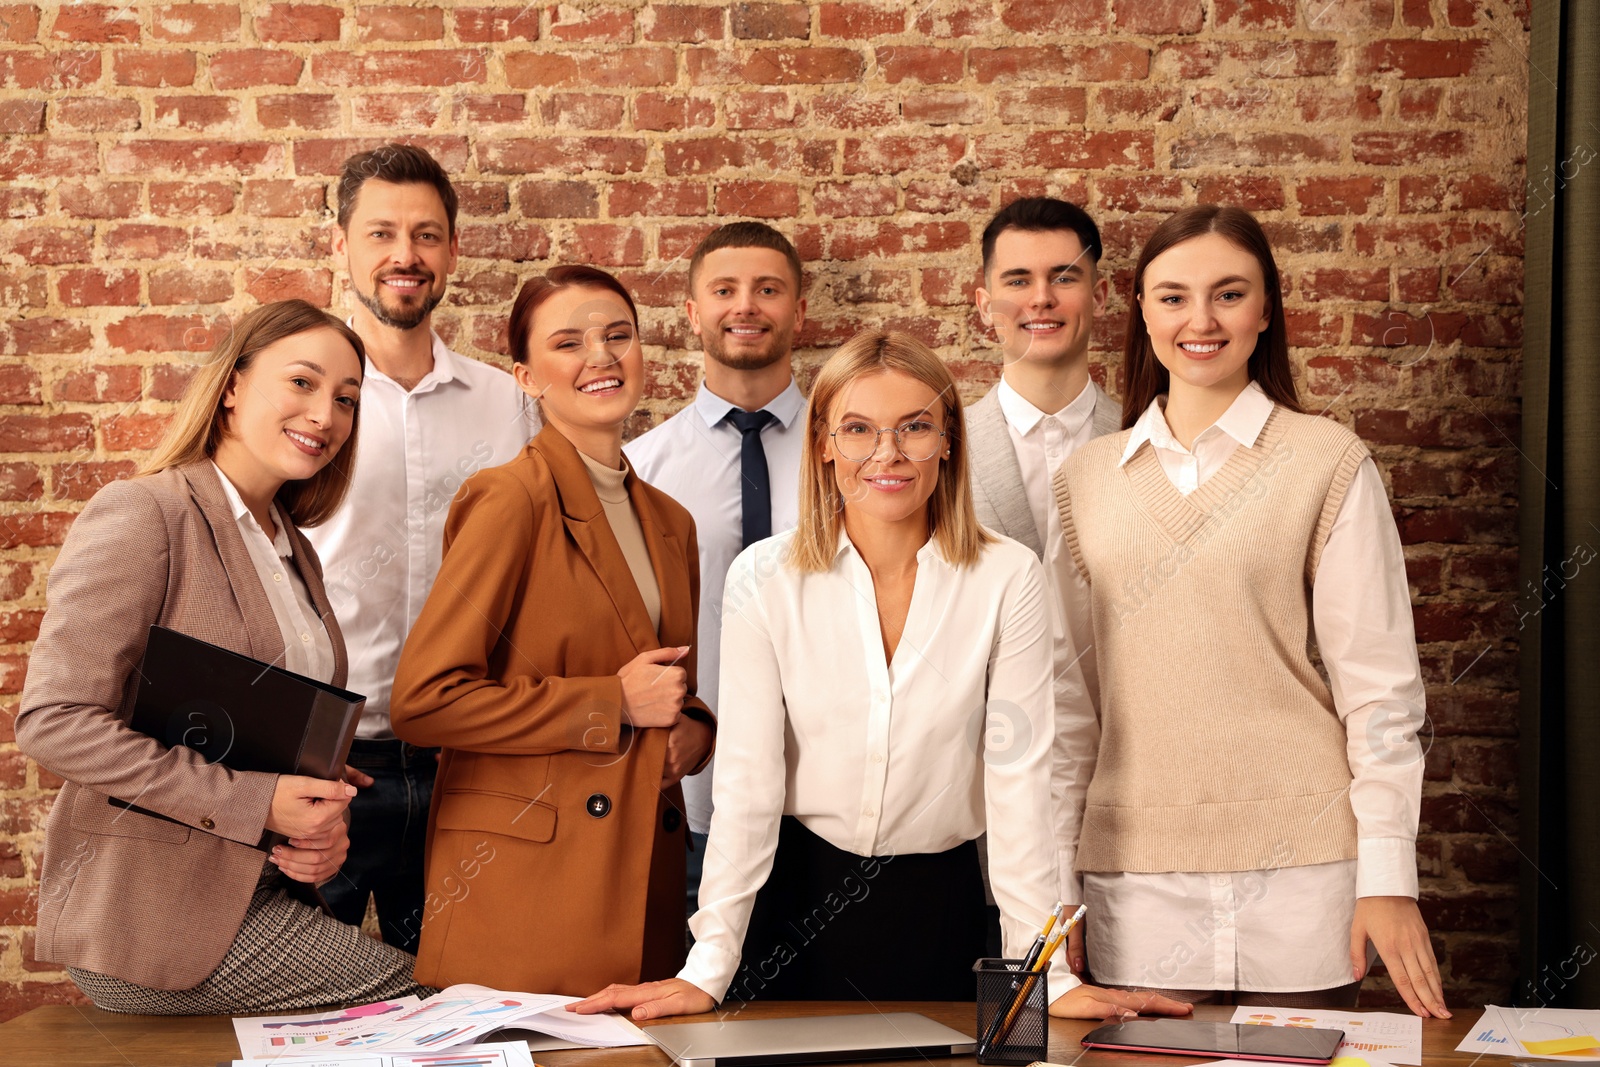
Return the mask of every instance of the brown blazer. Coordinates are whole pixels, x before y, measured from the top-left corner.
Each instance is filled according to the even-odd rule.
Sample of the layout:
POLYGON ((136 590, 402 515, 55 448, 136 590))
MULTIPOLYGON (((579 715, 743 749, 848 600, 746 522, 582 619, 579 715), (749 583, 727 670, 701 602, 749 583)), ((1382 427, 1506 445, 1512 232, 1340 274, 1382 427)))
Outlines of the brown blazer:
MULTIPOLYGON (((547 426, 516 460, 468 478, 447 517, 441 572, 404 648, 390 703, 395 734, 417 745, 443 747, 430 814, 424 913, 416 979, 437 986, 467 981, 504 989, 583 996, 609 984, 671 977, 683 962, 685 822, 680 788, 660 791, 667 731, 623 727, 618 670, 642 651, 695 642, 699 566, 692 519, 683 507, 630 473, 626 481, 661 592, 660 633, 656 631, 578 452, 556 429, 547 426)), ((688 712, 711 722, 706 706, 694 696, 695 658, 690 651, 688 712)))
MULTIPOLYGON (((191 989, 214 971, 233 942, 266 861, 260 843, 278 775, 228 770, 183 747, 170 748, 128 727, 149 626, 156 623, 271 663, 285 652, 276 620, 212 463, 205 461, 102 487, 75 521, 50 574, 47 611, 32 653, 16 726, 18 747, 66 781, 49 815, 40 881, 36 958, 110 975, 144 986, 172 990, 191 989), (110 805, 112 796, 177 820, 171 822, 110 805)), ((326 623, 335 654, 335 685, 344 684, 346 650, 325 595, 318 562, 305 537, 289 527, 295 564, 326 623)))

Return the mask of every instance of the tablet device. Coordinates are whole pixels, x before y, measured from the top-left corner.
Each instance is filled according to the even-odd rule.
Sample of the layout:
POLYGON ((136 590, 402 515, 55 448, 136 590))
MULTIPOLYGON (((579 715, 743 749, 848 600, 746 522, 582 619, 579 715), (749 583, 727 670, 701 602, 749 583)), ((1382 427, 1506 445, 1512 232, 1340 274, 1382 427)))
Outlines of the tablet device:
POLYGON ((1085 1047, 1115 1050, 1165 1053, 1194 1056, 1220 1056, 1238 1059, 1325 1065, 1330 1063, 1344 1037, 1344 1031, 1301 1027, 1280 1027, 1187 1020, 1137 1020, 1102 1026, 1085 1035, 1081 1041, 1085 1047))
POLYGON ((681 1067, 755 1067, 759 1065, 802 1064, 881 1059, 916 1059, 973 1053, 977 1044, 973 1038, 917 1013, 875 1013, 867 1014, 658 1025, 645 1028, 645 1033, 681 1067))

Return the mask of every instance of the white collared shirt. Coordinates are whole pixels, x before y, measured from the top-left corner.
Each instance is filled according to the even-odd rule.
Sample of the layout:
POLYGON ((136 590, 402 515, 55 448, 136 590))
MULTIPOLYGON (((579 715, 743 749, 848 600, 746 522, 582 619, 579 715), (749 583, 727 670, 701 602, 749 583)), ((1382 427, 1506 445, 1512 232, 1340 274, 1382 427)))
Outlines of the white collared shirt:
POLYGON ((252 562, 271 604, 284 646, 284 657, 277 665, 295 673, 326 683, 333 681, 335 659, 331 638, 293 561, 293 549, 285 528, 285 518, 275 502, 271 506, 276 525, 270 538, 261 526, 225 473, 212 462, 252 562))
MULTIPOLYGON (((931 539, 920 551, 906 626, 891 663, 885 662, 873 582, 863 558, 841 531, 839 551, 827 573, 800 573, 783 560, 793 533, 761 541, 738 556, 729 572, 725 595, 716 799, 698 909, 690 924, 696 940, 681 976, 720 1000, 737 970, 754 898, 771 871, 782 816, 791 815, 835 847, 864 857, 941 852, 988 832, 989 868, 1008 956, 1022 956, 1057 898, 1055 848, 1048 821, 1051 735, 1050 640, 1041 566, 1029 549, 1004 537, 969 567, 950 566, 931 539)), ((1064 970, 1051 971, 1052 996, 1076 984, 1064 970)))
MULTIPOLYGON (((726 417, 738 407, 712 393, 702 382, 691 404, 624 447, 625 454, 639 476, 683 505, 694 518, 700 563, 700 603, 697 658, 698 694, 717 714, 721 616, 724 583, 729 566, 742 549, 742 434, 726 417)), ((767 461, 771 499, 771 531, 775 534, 794 528, 798 520, 798 488, 806 399, 794 381, 764 408, 777 418, 760 432, 767 461)), ((700 773, 682 780, 689 824, 694 833, 707 833, 712 811, 713 763, 700 773)))
POLYGON ((1093 417, 1098 393, 1090 380, 1077 397, 1053 414, 1043 412, 1022 396, 1002 377, 996 388, 998 404, 1006 421, 1021 473, 1022 484, 1038 530, 1045 544, 1060 541, 1060 520, 1055 506, 1051 481, 1057 469, 1066 458, 1093 438, 1093 417))
MULTIPOLYGON (((1424 721, 1424 697, 1402 547, 1380 474, 1369 457, 1358 466, 1322 552, 1312 588, 1313 632, 1328 675, 1335 706, 1350 739, 1346 752, 1353 777, 1350 796, 1358 827, 1358 860, 1231 874, 1084 874, 1085 901, 1104 919, 1098 940, 1089 922, 1091 966, 1101 982, 1187 989, 1243 989, 1272 992, 1328 988, 1349 983, 1348 936, 1356 896, 1417 896, 1416 838, 1424 766, 1421 759, 1384 760, 1390 746, 1370 743, 1368 735, 1398 730, 1414 735, 1424 721)), ((1237 447, 1253 447, 1273 409, 1273 401, 1252 381, 1216 423, 1196 436, 1192 450, 1174 439, 1158 397, 1136 422, 1118 465, 1124 465, 1143 447, 1152 447, 1168 480, 1186 496, 1217 472, 1237 447)), ((1094 670, 1088 587, 1069 558, 1057 568, 1057 581, 1065 588, 1074 670, 1094 670)), ((1094 722, 1092 699, 1059 706, 1063 731, 1094 722)), ((1092 773, 1092 761, 1069 786, 1079 813, 1092 773)), ((1075 850, 1075 839, 1060 842, 1065 855, 1075 850)))
POLYGON ((514 459, 541 425, 537 411, 509 374, 495 367, 453 352, 433 333, 433 368, 408 392, 369 361, 362 386, 358 451, 349 493, 339 511, 324 524, 306 531, 322 562, 328 595, 346 640, 350 663, 348 688, 368 698, 357 736, 390 739, 389 702, 401 650, 437 575, 442 552, 443 529, 451 501, 467 476, 514 459))

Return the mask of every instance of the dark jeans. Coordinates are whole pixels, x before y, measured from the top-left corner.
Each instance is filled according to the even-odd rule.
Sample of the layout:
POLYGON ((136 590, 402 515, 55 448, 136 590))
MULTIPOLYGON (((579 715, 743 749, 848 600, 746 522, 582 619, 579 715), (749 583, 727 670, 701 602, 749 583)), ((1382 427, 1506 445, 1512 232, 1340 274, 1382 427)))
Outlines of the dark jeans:
POLYGON ((340 873, 320 888, 338 920, 357 926, 363 921, 369 897, 374 897, 383 942, 407 952, 416 953, 424 911, 423 861, 429 808, 436 770, 436 749, 422 749, 398 740, 357 740, 352 747, 348 763, 376 779, 374 784, 361 790, 351 803, 350 850, 340 873))

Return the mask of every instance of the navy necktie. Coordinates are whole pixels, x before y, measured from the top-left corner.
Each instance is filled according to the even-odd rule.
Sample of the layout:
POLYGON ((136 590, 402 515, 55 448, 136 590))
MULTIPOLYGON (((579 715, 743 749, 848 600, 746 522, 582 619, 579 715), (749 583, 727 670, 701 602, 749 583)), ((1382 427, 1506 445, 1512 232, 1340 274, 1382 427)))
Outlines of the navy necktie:
POLYGON ((762 429, 776 420, 776 416, 764 409, 753 412, 735 409, 726 417, 742 434, 741 451, 742 545, 746 547, 771 535, 771 492, 768 466, 761 438, 762 429))

